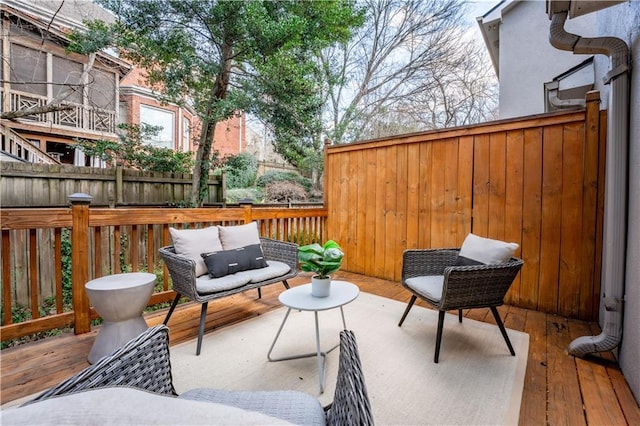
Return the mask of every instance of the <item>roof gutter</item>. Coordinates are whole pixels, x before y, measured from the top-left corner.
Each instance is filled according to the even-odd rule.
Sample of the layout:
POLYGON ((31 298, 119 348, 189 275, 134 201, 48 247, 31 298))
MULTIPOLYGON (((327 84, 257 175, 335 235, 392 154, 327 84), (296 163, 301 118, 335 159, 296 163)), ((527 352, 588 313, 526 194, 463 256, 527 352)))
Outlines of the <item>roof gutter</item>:
POLYGON ((622 335, 623 310, 625 278, 627 234, 628 153, 629 137, 629 48, 623 40, 613 37, 586 38, 566 32, 564 28, 568 13, 569 1, 556 1, 550 0, 548 4, 551 15, 550 42, 556 49, 571 51, 575 54, 605 54, 611 59, 611 69, 606 75, 604 83, 610 85, 607 133, 605 183, 605 200, 602 279, 602 293, 605 312, 603 329, 601 335, 579 337, 571 342, 568 348, 569 354, 580 357, 592 353, 612 350, 620 344, 622 335))

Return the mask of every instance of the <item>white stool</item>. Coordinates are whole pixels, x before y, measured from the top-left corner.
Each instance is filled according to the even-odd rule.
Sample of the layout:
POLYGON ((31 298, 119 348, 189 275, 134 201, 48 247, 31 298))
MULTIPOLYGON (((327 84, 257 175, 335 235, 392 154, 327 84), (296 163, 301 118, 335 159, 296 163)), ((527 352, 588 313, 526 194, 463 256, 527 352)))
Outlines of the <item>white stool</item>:
POLYGON ((101 358, 110 354, 130 340, 149 328, 141 315, 152 294, 156 280, 156 276, 150 273, 134 272, 106 276, 89 281, 85 286, 90 302, 104 321, 88 357, 89 363, 93 364, 101 358))

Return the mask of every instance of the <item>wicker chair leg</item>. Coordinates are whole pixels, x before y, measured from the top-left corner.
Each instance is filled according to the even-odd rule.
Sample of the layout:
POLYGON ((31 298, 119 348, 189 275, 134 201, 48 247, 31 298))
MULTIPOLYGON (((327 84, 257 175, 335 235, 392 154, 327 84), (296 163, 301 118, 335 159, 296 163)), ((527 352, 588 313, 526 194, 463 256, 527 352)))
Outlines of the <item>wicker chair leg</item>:
POLYGON ((437 330, 437 334, 435 351, 434 362, 438 364, 439 357, 439 353, 441 344, 443 329, 443 324, 446 311, 440 309, 439 314, 437 330))
POLYGON ((496 307, 494 305, 490 308, 492 312, 498 326, 504 338, 510 352, 512 356, 515 356, 515 352, 513 348, 509 338, 506 332, 506 330, 498 312, 496 307))
POLYGON ((412 296, 402 316, 398 325, 400 327, 404 321, 408 313, 415 302, 417 298, 415 295, 412 295, 412 296))
POLYGON ((164 325, 168 325, 167 324, 174 310, 178 303, 181 296, 179 293, 177 293, 167 314, 163 322, 164 325))
POLYGON ((291 288, 290 287, 288 283, 287 280, 283 280, 282 282, 285 288, 287 289, 291 288))
POLYGON ((258 294, 258 298, 260 299, 262 298, 261 289, 260 287, 257 288, 258 294))
POLYGON ((196 355, 199 356, 201 351, 201 347, 203 336, 206 316, 207 312, 208 302, 204 302, 201 306, 201 313, 200 318, 198 338, 197 345, 196 355))

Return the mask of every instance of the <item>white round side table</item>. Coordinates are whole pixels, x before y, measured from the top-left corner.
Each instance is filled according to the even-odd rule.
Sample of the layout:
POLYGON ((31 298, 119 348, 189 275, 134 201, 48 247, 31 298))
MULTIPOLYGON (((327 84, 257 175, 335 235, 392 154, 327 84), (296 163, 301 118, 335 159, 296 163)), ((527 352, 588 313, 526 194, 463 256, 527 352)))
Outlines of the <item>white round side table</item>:
POLYGON ((311 284, 307 284, 291 288, 283 292, 279 295, 279 299, 282 304, 289 307, 277 333, 267 355, 268 360, 273 362, 317 356, 318 373, 320 386, 320 392, 324 393, 326 358, 327 354, 338 347, 339 343, 324 352, 320 348, 320 343, 318 319, 318 311, 340 308, 344 330, 347 328, 343 310, 343 306, 355 300, 359 294, 359 288, 354 284, 346 281, 332 280, 331 285, 331 291, 329 297, 314 297, 311 293, 311 284), (272 358, 271 354, 276 343, 292 309, 303 311, 313 311, 315 318, 316 346, 316 352, 276 358, 272 358))
POLYGON ((152 294, 156 280, 156 276, 150 273, 134 272, 110 275, 95 279, 86 283, 85 288, 92 305, 104 321, 87 359, 92 364, 101 358, 111 353, 147 329, 148 325, 141 315, 152 294))

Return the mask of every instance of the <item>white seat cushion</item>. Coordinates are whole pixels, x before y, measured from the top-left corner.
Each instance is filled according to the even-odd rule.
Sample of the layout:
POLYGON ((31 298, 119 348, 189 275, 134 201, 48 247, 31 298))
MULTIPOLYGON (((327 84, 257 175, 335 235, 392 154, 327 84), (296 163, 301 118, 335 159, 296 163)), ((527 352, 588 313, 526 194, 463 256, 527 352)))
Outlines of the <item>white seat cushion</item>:
POLYGON ((421 276, 410 278, 405 281, 406 285, 417 293, 424 297, 437 303, 441 300, 444 280, 444 276, 440 275, 433 275, 429 276, 421 276))
POLYGON ((287 274, 291 269, 289 265, 285 263, 277 261, 267 261, 268 267, 264 268, 243 271, 251 277, 250 282, 255 283, 263 281, 287 274))
POLYGON ((199 294, 207 294, 234 289, 245 285, 249 283, 256 283, 287 274, 291 270, 290 266, 285 263, 277 261, 267 261, 268 266, 263 268, 241 271, 234 274, 230 274, 219 278, 210 278, 209 275, 204 275, 196 279, 196 288, 199 294))
POLYGON ((200 277, 196 278, 196 290, 201 294, 207 294, 229 290, 248 284, 252 277, 246 273, 249 271, 243 271, 237 273, 228 275, 218 278, 210 278, 208 274, 206 274, 200 277))

